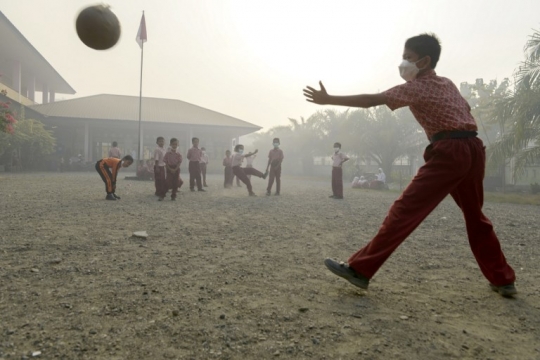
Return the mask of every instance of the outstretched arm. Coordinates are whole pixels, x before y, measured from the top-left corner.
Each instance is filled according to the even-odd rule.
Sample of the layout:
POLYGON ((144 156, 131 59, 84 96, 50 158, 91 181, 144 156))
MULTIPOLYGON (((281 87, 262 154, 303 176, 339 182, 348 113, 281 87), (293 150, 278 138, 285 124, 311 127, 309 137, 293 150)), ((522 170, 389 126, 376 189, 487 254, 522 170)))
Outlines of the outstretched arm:
POLYGON ((385 95, 381 93, 377 94, 366 94, 346 96, 336 96, 328 94, 322 82, 319 82, 321 90, 317 90, 309 86, 306 87, 303 91, 306 101, 322 105, 335 105, 351 107, 367 108, 386 104, 386 99, 385 95))

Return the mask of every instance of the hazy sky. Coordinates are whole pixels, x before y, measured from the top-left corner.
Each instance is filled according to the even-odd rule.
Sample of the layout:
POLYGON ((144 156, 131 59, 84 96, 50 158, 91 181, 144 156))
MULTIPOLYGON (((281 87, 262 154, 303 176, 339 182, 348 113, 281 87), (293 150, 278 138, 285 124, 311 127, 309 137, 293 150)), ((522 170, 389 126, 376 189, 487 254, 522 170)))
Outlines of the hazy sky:
MULTIPOLYGON (((107 0, 122 24, 122 35, 116 47, 106 51, 91 50, 79 41, 75 31, 75 18, 80 10, 95 2, 79 0, 2 0, 0 8, 10 20, 77 92, 76 97, 104 93, 130 95, 139 95, 140 49, 135 40, 143 9, 145 11, 148 37, 144 52, 143 96, 179 99, 266 127, 288 124, 288 118, 307 117, 321 108, 304 100, 302 90, 305 85, 315 85, 321 79, 329 92, 335 94, 351 94, 381 91, 402 82, 397 70, 406 38, 424 32, 435 32, 442 41, 443 50, 437 72, 458 84, 463 81, 471 82, 480 77, 486 80, 510 77, 523 57, 523 47, 533 29, 540 29, 540 0, 387 0, 375 1, 351 0, 107 0)), ((57 94, 57 100, 74 97, 57 94)))

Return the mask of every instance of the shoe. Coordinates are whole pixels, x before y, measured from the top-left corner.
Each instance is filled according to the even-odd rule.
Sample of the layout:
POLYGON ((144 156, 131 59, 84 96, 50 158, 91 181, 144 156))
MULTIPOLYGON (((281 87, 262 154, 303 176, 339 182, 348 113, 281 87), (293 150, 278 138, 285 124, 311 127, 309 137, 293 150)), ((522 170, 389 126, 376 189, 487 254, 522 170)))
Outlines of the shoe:
POLYGON ((190 189, 191 192, 195 192, 195 189, 190 189))
POLYGON ((270 190, 269 192, 268 190, 266 193, 267 196, 270 196, 271 194, 270 190))
POLYGON ((360 288, 367 290, 369 285, 369 279, 357 273, 346 264, 344 263, 340 263, 328 258, 324 260, 325 266, 334 274, 343 278, 350 282, 352 284, 360 288))
POLYGON ((237 185, 237 187, 242 187, 242 185, 237 185))
POLYGON ((491 289, 496 292, 498 292, 501 296, 506 297, 512 297, 512 296, 517 294, 517 290, 514 285, 513 283, 511 284, 500 286, 496 286, 492 284, 489 284, 491 289))
POLYGON ((208 185, 206 184, 204 184, 203 187, 208 187, 208 185))
POLYGON ((334 197, 336 196, 333 195, 329 196, 329 198, 336 198, 334 197))
POLYGON ((268 176, 268 171, 267 171, 263 174, 262 178, 263 180, 267 178, 266 177, 268 176))
POLYGON ((115 193, 111 194, 118 200, 122 199, 117 195, 115 193))
POLYGON ((108 194, 107 193, 106 200, 110 200, 115 201, 117 200, 112 193, 108 194))
POLYGON ((198 189, 199 192, 206 192, 206 190, 205 190, 201 188, 202 189, 198 189))
POLYGON ((158 201, 163 201, 164 199, 164 197, 160 197, 159 196, 158 201))
POLYGON ((273 195, 278 196, 280 196, 280 194, 281 193, 277 192, 273 195))
POLYGON ((343 196, 333 196, 334 199, 343 199, 343 196))
POLYGON ((171 201, 176 201, 176 198, 172 198, 171 196, 171 201))
POLYGON ((252 196, 256 197, 257 195, 253 192, 252 192, 248 194, 250 195, 248 196, 252 196))

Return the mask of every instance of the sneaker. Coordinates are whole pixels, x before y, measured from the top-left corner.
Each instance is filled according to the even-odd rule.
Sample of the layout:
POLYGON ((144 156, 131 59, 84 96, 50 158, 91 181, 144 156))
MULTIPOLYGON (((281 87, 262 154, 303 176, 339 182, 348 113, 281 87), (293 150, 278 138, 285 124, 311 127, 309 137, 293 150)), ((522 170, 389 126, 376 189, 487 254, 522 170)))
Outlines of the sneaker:
POLYGON ((203 187, 208 187, 208 185, 206 184, 204 184, 203 187))
POLYGON ((195 189, 190 189, 191 192, 195 192, 195 189))
POLYGON ((205 190, 201 188, 202 189, 198 189, 199 192, 206 192, 206 190, 205 190))
POLYGON ((271 194, 270 190, 269 192, 268 190, 266 193, 267 196, 270 196, 271 194))
POLYGON ((176 198, 171 197, 171 201, 176 201, 176 198))
POLYGON ((250 192, 249 195, 249 196, 253 196, 256 197, 257 196, 254 192, 250 192))
POLYGON ((267 178, 266 177, 268 176, 268 171, 267 171, 263 174, 262 178, 263 180, 267 178))
POLYGON ((158 201, 163 201, 164 199, 164 197, 160 197, 159 196, 158 201))
POLYGON ((115 201, 117 200, 112 193, 108 194, 107 193, 106 200, 110 200, 115 201))
POLYGON ((335 196, 334 195, 330 195, 329 198, 335 198, 335 196))
POLYGON ((111 194, 118 200, 122 199, 117 195, 115 193, 111 194))
POLYGON ((512 296, 517 294, 517 290, 514 285, 513 283, 511 284, 500 286, 496 286, 492 284, 489 284, 491 289, 496 292, 498 292, 501 296, 506 297, 512 297, 512 296))
POLYGON ((280 196, 280 194, 281 193, 277 192, 273 195, 278 196, 280 196))
POLYGON ((357 273, 345 263, 340 263, 328 258, 324 260, 325 266, 334 274, 343 278, 350 282, 352 284, 363 289, 367 290, 370 280, 362 275, 357 273))

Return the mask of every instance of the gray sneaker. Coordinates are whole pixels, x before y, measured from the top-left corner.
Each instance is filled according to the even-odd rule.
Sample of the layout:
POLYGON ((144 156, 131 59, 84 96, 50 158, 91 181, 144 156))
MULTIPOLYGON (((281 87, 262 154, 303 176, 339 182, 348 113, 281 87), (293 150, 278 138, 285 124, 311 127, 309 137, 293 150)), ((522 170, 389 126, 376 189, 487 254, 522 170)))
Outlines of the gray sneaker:
POLYGON ((517 290, 514 285, 513 283, 511 284, 500 286, 496 286, 492 284, 489 284, 491 289, 496 292, 498 292, 501 296, 506 297, 512 297, 517 294, 517 290))
POLYGON ((350 282, 352 284, 363 289, 367 290, 370 280, 362 275, 357 273, 345 263, 340 263, 328 258, 324 260, 325 266, 334 274, 343 278, 350 282))

